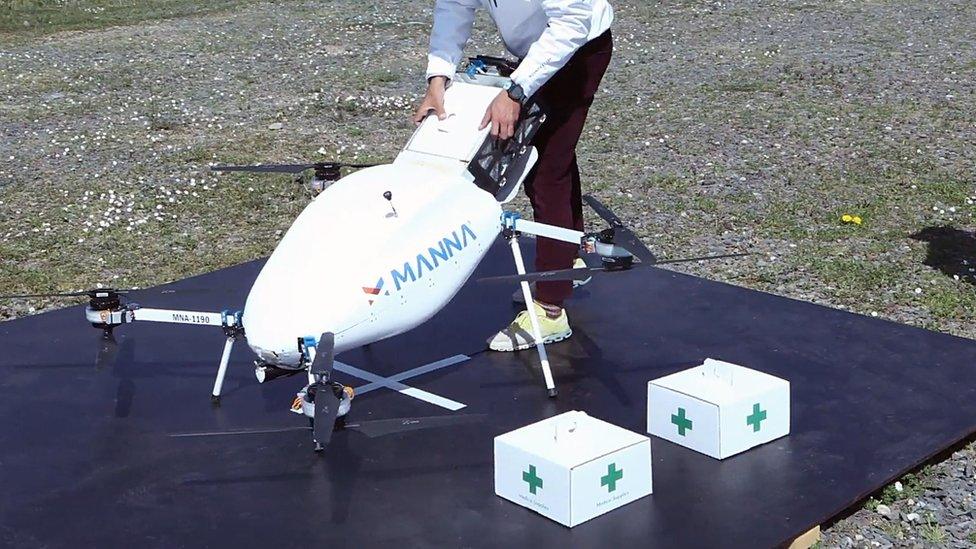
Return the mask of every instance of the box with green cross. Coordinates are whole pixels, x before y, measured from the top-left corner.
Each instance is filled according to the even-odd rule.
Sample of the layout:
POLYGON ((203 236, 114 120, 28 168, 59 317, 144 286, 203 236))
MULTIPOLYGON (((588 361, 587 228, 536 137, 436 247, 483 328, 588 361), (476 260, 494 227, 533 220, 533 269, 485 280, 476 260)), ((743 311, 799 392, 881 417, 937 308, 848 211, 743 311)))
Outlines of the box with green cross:
POLYGON ((648 382, 647 432, 718 459, 723 459, 789 434, 790 424, 790 391, 789 382, 771 375, 731 363, 706 358, 703 364, 648 382))
POLYGON ((652 490, 650 442, 649 438, 589 416, 583 412, 573 411, 558 415, 496 437, 494 442, 495 490, 497 495, 537 512, 566 526, 572 527, 650 494, 652 490))

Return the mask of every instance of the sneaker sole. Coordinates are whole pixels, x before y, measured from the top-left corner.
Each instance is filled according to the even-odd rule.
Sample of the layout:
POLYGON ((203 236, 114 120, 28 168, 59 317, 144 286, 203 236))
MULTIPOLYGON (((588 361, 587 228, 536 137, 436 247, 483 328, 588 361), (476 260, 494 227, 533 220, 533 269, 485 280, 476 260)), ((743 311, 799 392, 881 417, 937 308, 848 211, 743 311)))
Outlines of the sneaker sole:
MULTIPOLYGON (((566 332, 558 334, 551 335, 543 339, 544 345, 547 345, 563 341, 569 338, 573 334, 571 329, 566 332)), ((498 348, 489 346, 489 350, 500 352, 512 352, 530 349, 535 347, 535 342, 512 347, 513 346, 498 348)))

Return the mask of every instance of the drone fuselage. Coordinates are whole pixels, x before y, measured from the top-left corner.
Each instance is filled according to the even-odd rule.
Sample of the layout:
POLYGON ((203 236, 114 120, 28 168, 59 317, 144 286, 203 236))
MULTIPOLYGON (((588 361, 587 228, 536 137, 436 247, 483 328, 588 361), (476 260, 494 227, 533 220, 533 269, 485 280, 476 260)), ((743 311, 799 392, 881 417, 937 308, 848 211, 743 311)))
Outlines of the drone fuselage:
POLYGON ((448 303, 474 271, 502 229, 502 210, 495 198, 466 179, 434 166, 390 164, 364 169, 339 180, 310 203, 286 233, 254 282, 244 309, 243 324, 249 345, 262 361, 283 368, 302 368, 297 339, 313 334, 334 332, 336 353, 397 335, 424 323, 448 303))

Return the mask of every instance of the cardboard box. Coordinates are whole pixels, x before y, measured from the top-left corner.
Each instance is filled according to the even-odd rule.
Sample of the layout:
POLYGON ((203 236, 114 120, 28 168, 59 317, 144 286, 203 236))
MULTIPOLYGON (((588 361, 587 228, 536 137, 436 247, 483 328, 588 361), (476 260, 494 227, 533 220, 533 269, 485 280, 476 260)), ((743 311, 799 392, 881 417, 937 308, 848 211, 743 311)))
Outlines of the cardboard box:
POLYGON ((574 526, 650 494, 652 489, 650 443, 648 437, 626 430, 578 411, 571 411, 495 437, 494 443, 494 461, 495 491, 497 495, 537 512, 566 526, 574 526))
POLYGON ((647 432, 718 459, 723 459, 789 434, 790 425, 790 402, 789 381, 733 364, 707 358, 702 365, 648 382, 647 421, 647 432))

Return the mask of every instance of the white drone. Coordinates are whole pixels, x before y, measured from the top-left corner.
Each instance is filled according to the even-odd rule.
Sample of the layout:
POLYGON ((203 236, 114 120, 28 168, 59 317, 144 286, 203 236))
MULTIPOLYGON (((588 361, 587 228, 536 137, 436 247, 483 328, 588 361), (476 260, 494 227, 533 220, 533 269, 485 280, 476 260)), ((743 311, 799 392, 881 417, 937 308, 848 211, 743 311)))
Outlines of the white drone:
MULTIPOLYGON (((127 322, 146 321, 222 327, 227 337, 212 390, 213 400, 218 403, 233 344, 243 336, 257 357, 255 373, 259 383, 304 370, 309 382, 297 395, 291 409, 310 418, 316 452, 329 443, 336 420, 348 413, 355 391, 331 379, 335 354, 403 333, 425 322, 443 308, 467 281, 500 233, 510 242, 518 275, 493 279, 519 281, 526 303, 532 303, 530 280, 576 280, 594 273, 660 264, 628 228, 591 196, 585 199, 612 227, 599 233, 588 233, 527 221, 501 207, 514 197, 538 156, 530 141, 546 118, 537 104, 525 108, 513 138, 500 143, 478 127, 487 107, 508 80, 503 65, 488 57, 474 58, 465 72, 459 72, 444 98, 448 119, 426 118, 392 164, 370 166, 333 163, 216 167, 214 171, 299 172, 314 168, 313 188, 321 191, 292 224, 252 284, 243 312, 204 312, 146 308, 123 301, 127 290, 102 289, 71 293, 0 297, 88 296, 87 320, 103 331, 103 348, 114 343, 112 329, 127 322), (522 233, 573 243, 602 257, 602 267, 526 274, 517 236, 522 233), (357 254, 331 244, 331 234, 356 233, 357 254), (339 168, 364 168, 339 180, 339 168)), ((548 395, 557 395, 534 308, 528 309, 548 395)), ((669 261, 690 261, 742 254, 669 261)))

